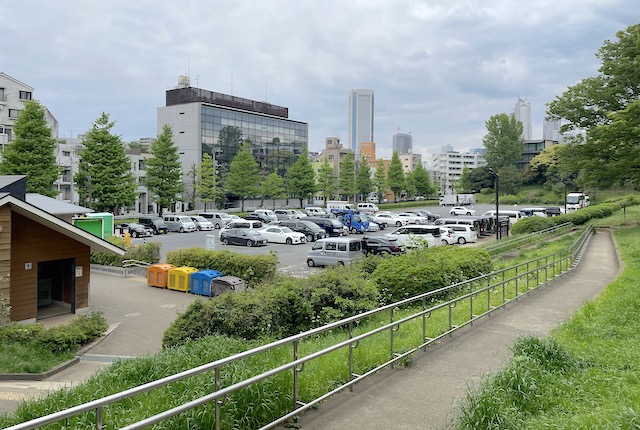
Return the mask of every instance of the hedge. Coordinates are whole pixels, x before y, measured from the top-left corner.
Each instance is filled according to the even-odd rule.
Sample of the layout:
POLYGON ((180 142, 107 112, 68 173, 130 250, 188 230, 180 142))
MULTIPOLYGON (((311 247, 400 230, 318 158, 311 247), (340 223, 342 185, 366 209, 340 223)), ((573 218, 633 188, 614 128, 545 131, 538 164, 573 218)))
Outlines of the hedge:
POLYGON ((246 255, 227 250, 214 251, 201 248, 189 248, 167 252, 167 263, 177 266, 187 266, 194 267, 200 270, 209 269, 219 271, 225 275, 238 277, 244 280, 250 285, 255 285, 261 282, 274 278, 279 261, 275 252, 271 251, 267 254, 259 255, 246 255))
POLYGON ((378 290, 371 281, 364 279, 361 272, 350 267, 328 268, 308 278, 279 277, 268 283, 263 283, 248 292, 229 292, 216 297, 208 301, 196 300, 177 318, 165 332, 162 345, 169 347, 180 345, 189 339, 197 339, 214 334, 222 334, 237 338, 256 339, 265 336, 285 337, 375 308, 377 304, 378 290))
MULTIPOLYGON (((90 256, 90 262, 93 264, 122 267, 122 261, 124 260, 131 259, 146 262, 152 264, 156 263, 160 261, 160 251, 161 245, 160 243, 151 241, 132 246, 127 249, 123 257, 115 254, 91 251, 90 256)), ((124 241, 120 236, 113 236, 107 239, 111 243, 122 248, 125 248, 124 241)))

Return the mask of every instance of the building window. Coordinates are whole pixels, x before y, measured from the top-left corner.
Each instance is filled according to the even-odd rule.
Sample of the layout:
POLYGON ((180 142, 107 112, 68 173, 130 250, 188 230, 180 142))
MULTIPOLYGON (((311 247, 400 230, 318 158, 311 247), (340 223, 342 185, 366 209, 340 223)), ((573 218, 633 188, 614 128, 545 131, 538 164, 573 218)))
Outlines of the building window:
POLYGON ((21 110, 15 109, 9 109, 9 118, 15 119, 18 118, 20 111, 21 110))
POLYGON ((31 100, 32 98, 32 93, 28 91, 19 91, 19 96, 20 100, 31 100))
POLYGON ((145 162, 144 160, 139 160, 138 163, 138 170, 145 170, 146 167, 145 162))
POLYGON ((64 157, 69 157, 71 156, 71 152, 69 151, 63 151, 62 154, 64 157))
POLYGON ((1 88, 0 86, 0 102, 4 102, 8 101, 6 99, 5 88, 1 88))

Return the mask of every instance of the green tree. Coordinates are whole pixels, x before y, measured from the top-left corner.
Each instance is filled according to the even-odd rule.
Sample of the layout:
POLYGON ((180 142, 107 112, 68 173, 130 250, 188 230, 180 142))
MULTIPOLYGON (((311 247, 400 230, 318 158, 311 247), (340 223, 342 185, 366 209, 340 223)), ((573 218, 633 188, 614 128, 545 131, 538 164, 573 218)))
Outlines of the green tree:
POLYGON ((429 175, 427 171, 422 165, 423 164, 418 164, 412 173, 413 181, 414 185, 416 189, 416 195, 424 196, 428 196, 436 194, 435 188, 432 183, 430 179, 429 175))
POLYGON ((228 177, 226 183, 227 190, 237 196, 241 199, 241 210, 244 211, 244 203, 246 198, 255 196, 259 193, 260 173, 259 166, 249 149, 249 145, 245 143, 241 149, 237 154, 231 163, 228 177))
POLYGON ((163 208, 169 208, 173 207, 183 191, 181 164, 179 160, 178 151, 173 139, 173 134, 170 126, 165 124, 161 133, 152 143, 150 149, 152 156, 147 159, 145 183, 152 197, 158 205, 158 214, 162 215, 163 208))
POLYGON ((272 199, 272 206, 275 210, 275 199, 280 198, 286 197, 286 189, 284 185, 284 179, 276 172, 271 172, 261 184, 261 194, 264 199, 272 199))
POLYGON ((503 113, 491 116, 485 123, 488 132, 483 138, 483 142, 486 149, 485 158, 487 162, 487 166, 497 170, 503 167, 510 166, 516 166, 517 161, 521 160, 524 145, 523 132, 523 126, 521 122, 516 119, 514 115, 509 115, 503 113))
POLYGON ((378 198, 378 202, 381 202, 388 188, 385 167, 384 162, 381 158, 377 163, 376 169, 374 173, 373 184, 377 192, 378 198))
POLYGON ((394 201, 396 201, 401 192, 405 187, 405 177, 403 169, 402 163, 399 156, 397 151, 394 151, 388 171, 387 175, 387 179, 388 187, 394 194, 394 201))
POLYGON ((2 164, 0 164, 0 174, 9 175, 26 175, 26 192, 31 193, 38 193, 46 196, 53 197, 58 193, 51 188, 53 183, 61 173, 57 165, 54 150, 56 142, 46 122, 45 110, 37 101, 31 100, 26 102, 14 124, 15 139, 7 145, 2 154, 2 164))
POLYGON ((340 195, 343 195, 349 202, 351 197, 355 195, 357 191, 356 185, 355 166, 353 153, 348 152, 340 163, 340 168, 338 180, 338 184, 340 195))
POLYGON ((299 199, 300 201, 300 207, 303 207, 303 200, 311 197, 315 191, 316 187, 315 178, 315 174, 311 165, 308 159, 308 151, 305 149, 295 162, 290 166, 288 173, 288 187, 290 195, 299 199))
POLYGON ((463 169, 463 175, 467 175, 466 179, 469 191, 476 190, 474 191, 478 192, 485 188, 494 188, 495 183, 494 176, 489 172, 489 167, 483 166, 473 169, 466 169, 466 173, 463 169))
POLYGON ((336 178, 335 178, 332 166, 329 164, 327 159, 325 158, 319 169, 317 181, 317 190, 322 194, 325 206, 326 206, 327 199, 333 195, 336 189, 336 178))
POLYGON ((366 199, 366 198, 374 189, 374 185, 371 176, 371 170, 365 156, 363 156, 362 160, 359 165, 356 178, 356 185, 358 194, 360 194, 362 200, 366 199))
POLYGON ((516 194, 522 185, 522 171, 514 166, 506 166, 498 170, 499 180, 499 190, 500 194, 516 194))
POLYGON ((223 193, 220 187, 214 159, 209 153, 203 153, 200 167, 197 171, 197 177, 194 188, 195 188, 198 199, 203 202, 205 211, 207 210, 207 204, 212 202, 214 203, 222 199, 223 193))
POLYGON ((405 188, 404 188, 406 192, 408 197, 412 197, 416 196, 417 190, 417 188, 415 184, 414 172, 407 172, 407 174, 405 174, 405 188))
POLYGON ((75 176, 81 201, 85 201, 88 207, 101 211, 110 211, 118 215, 119 208, 132 205, 135 201, 135 191, 136 185, 131 170, 130 160, 126 153, 120 136, 114 135, 111 131, 115 123, 109 121, 109 115, 103 112, 93 124, 91 130, 86 134, 79 164, 79 171, 75 176))

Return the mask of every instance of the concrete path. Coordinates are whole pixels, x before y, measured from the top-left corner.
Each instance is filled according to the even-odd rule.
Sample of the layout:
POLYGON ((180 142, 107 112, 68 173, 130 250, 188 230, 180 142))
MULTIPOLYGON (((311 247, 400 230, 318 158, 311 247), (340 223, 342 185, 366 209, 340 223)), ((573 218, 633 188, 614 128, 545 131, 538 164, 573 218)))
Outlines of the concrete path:
MULTIPOLYGON (((301 421, 303 430, 322 429, 439 429, 448 427, 454 405, 465 395, 468 386, 473 386, 487 373, 500 369, 509 356, 509 348, 517 336, 524 334, 544 336, 559 323, 567 318, 582 304, 593 297, 616 277, 618 270, 618 261, 609 231, 599 231, 594 237, 578 268, 557 280, 554 285, 540 288, 524 298, 458 332, 451 337, 414 356, 412 367, 384 371, 355 386, 353 393, 344 392, 333 397, 318 408, 303 415, 301 421)), ((82 382, 117 358, 153 354, 161 349, 162 334, 179 312, 185 309, 197 296, 185 293, 148 287, 144 278, 123 279, 92 272, 91 295, 92 310, 102 311, 113 330, 104 340, 85 354, 77 364, 43 381, 0 381, 0 412, 13 412, 22 399, 41 396, 52 390, 82 382)), ((45 325, 58 324, 73 316, 68 315, 44 320, 45 325)))

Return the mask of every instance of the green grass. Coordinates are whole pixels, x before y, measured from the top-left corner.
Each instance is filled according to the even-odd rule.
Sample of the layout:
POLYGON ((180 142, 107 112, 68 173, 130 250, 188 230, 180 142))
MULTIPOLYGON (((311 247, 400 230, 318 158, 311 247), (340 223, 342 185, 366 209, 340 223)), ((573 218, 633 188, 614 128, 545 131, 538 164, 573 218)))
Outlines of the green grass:
POLYGON ((0 351, 0 373, 39 373, 48 371, 57 365, 73 358, 75 354, 70 351, 53 351, 48 347, 36 342, 22 343, 24 342, 7 342, 2 344, 0 351))
POLYGON ((530 353, 514 350, 514 359, 496 377, 485 380, 482 391, 470 394, 461 412, 462 419, 457 422, 457 428, 464 429, 512 428, 516 429, 640 428, 640 296, 640 291, 637 287, 640 270, 640 227, 616 229, 615 237, 624 262, 624 269, 620 276, 595 299, 584 306, 543 341, 528 339, 523 342, 543 342, 572 365, 554 369, 548 356, 533 360, 530 353))

